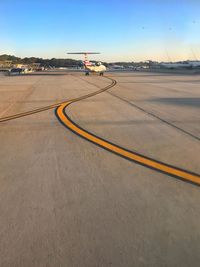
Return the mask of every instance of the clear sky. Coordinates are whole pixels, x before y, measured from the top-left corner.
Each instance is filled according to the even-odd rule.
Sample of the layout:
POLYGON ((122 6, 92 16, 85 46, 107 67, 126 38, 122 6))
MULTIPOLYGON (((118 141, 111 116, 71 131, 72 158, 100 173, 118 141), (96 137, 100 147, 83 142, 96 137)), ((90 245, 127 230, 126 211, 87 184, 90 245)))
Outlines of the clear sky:
MULTIPOLYGON (((149 59, 161 61, 195 59, 200 59, 200 0, 97 0, 53 0, 0 0, 0 54, 7 53, 22 57, 33 56, 48 58, 56 57, 63 58, 69 57, 66 52, 80 51, 84 50, 101 52, 102 54, 92 58, 109 61, 132 61, 149 60, 149 59)), ((76 56, 73 58, 81 58, 76 56)))

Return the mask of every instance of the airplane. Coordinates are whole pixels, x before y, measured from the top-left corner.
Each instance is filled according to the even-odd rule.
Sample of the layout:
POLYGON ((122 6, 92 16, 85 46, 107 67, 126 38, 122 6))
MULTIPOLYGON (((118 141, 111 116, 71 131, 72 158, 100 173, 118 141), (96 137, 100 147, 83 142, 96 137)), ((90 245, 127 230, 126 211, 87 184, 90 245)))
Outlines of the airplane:
POLYGON ((88 55, 91 54, 101 54, 98 52, 74 52, 72 53, 66 53, 69 54, 75 54, 84 55, 85 57, 84 62, 83 60, 85 71, 85 75, 89 75, 91 73, 99 73, 100 76, 104 76, 103 75, 106 70, 106 67, 100 62, 96 63, 98 64, 91 63, 88 59, 88 55))

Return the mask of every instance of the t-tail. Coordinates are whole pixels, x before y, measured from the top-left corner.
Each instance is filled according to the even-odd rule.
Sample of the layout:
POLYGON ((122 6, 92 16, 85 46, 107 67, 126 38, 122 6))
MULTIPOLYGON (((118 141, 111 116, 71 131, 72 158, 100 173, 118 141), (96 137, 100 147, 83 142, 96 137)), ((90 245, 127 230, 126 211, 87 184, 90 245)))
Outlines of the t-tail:
POLYGON ((98 52, 71 52, 66 54, 71 54, 84 55, 84 59, 83 63, 86 68, 94 65, 88 60, 88 55, 91 54, 101 54, 98 52))

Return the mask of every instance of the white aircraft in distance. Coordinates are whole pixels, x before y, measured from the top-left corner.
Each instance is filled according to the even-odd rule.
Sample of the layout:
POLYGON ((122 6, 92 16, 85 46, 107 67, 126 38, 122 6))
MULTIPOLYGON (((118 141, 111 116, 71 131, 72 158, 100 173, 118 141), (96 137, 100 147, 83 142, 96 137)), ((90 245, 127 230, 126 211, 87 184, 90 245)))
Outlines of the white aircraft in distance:
POLYGON ((106 70, 106 67, 100 62, 99 62, 95 64, 96 63, 91 63, 88 59, 88 55, 91 54, 101 54, 97 52, 74 52, 72 53, 66 53, 69 54, 81 54, 85 56, 85 58, 83 62, 84 64, 85 71, 85 75, 89 75, 90 72, 95 73, 99 73, 100 76, 104 76, 103 75, 106 70))

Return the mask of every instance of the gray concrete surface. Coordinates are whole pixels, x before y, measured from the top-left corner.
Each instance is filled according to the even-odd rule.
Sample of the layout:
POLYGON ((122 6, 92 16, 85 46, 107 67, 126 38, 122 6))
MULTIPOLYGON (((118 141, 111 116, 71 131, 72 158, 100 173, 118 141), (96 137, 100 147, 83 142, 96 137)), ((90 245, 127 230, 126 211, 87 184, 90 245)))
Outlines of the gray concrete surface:
MULTIPOLYGON (((24 267, 103 266, 199 266, 200 258, 200 192, 198 187, 135 164, 108 152, 80 138, 62 126, 55 117, 53 109, 41 113, 0 124, 0 267, 24 267)), ((84 128, 117 144, 163 161, 195 172, 200 173, 199 144, 200 133, 199 90, 200 76, 169 75, 168 74, 138 73, 109 73, 118 83, 116 87, 100 95, 75 103, 68 108, 68 114, 84 128)), ((86 77, 82 74, 61 72, 12 77, 0 77, 0 117, 5 116, 86 94, 108 84, 107 79, 96 76, 86 77)))

